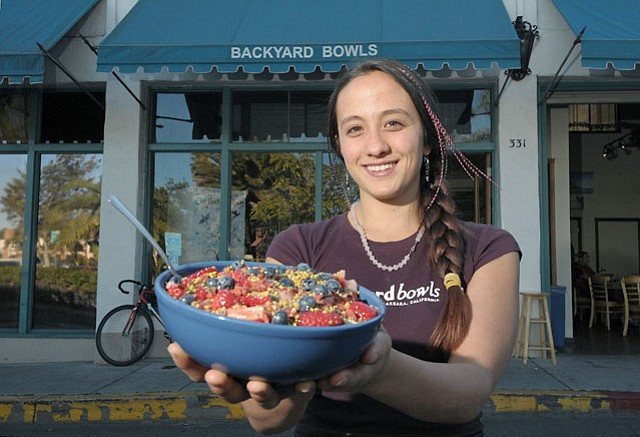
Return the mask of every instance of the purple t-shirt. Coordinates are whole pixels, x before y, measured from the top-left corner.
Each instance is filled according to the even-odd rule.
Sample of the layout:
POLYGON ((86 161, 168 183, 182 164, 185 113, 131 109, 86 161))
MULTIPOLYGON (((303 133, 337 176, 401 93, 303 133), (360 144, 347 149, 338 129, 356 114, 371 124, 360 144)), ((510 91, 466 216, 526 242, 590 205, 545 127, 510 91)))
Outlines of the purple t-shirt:
MULTIPOLYGON (((363 247, 358 233, 349 223, 346 213, 322 222, 292 226, 276 236, 266 255, 288 266, 305 262, 316 270, 327 272, 345 271, 347 279, 354 279, 362 286, 374 292, 385 302, 387 309, 383 324, 393 340, 393 348, 426 361, 432 351, 428 342, 445 302, 446 292, 442 280, 429 267, 426 238, 421 241, 406 266, 396 272, 387 272, 373 266, 363 247)), ((418 421, 361 394, 322 393, 314 397, 296 431, 296 435, 329 435, 329 431, 359 433, 363 435, 391 435, 396 434, 465 436, 482 434, 482 426, 478 419, 466 424, 437 424, 418 421)), ((513 237, 505 231, 491 226, 467 222, 461 223, 468 231, 465 235, 466 246, 464 280, 467 284, 476 270, 487 263, 509 252, 520 250, 513 237)), ((415 234, 401 241, 385 243, 369 242, 376 259, 387 265, 394 265, 407 254, 415 240, 415 234)), ((438 360, 445 361, 443 356, 438 360)))

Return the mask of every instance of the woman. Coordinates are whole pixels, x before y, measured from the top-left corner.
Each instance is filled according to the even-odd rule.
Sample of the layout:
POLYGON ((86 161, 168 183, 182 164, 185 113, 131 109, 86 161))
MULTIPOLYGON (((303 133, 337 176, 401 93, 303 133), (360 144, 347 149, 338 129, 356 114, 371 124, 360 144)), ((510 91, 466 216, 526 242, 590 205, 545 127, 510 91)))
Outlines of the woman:
MULTIPOLYGON (((194 380, 205 380, 213 392, 231 402, 241 402, 253 428, 264 433, 279 433, 296 425, 296 436, 452 435, 457 437, 482 435, 479 413, 504 370, 513 349, 518 304, 519 248, 508 233, 489 226, 458 222, 454 214, 454 205, 444 182, 446 145, 453 145, 433 112, 430 92, 419 76, 402 64, 391 61, 370 61, 357 66, 341 78, 329 102, 331 144, 359 188, 359 201, 346 213, 320 223, 293 226, 275 237, 267 253, 267 261, 293 265, 303 261, 318 270, 332 272, 344 269, 348 277, 377 292, 388 304, 383 328, 358 363, 321 380, 300 382, 286 393, 255 379, 243 386, 223 373, 196 365, 176 344, 169 347, 176 364, 194 380)), ((454 154, 469 172, 478 172, 458 151, 454 154)))

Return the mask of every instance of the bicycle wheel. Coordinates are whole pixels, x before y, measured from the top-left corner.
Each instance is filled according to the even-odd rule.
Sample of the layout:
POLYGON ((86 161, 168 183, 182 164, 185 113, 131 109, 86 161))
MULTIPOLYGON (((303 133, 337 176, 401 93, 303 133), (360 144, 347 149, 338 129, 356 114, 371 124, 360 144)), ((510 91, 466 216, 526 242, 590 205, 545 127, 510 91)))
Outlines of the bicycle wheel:
POLYGON ((134 305, 123 305, 113 309, 101 320, 96 333, 96 346, 101 357, 107 362, 115 366, 127 366, 141 359, 148 351, 152 344, 154 336, 154 329, 152 320, 147 311, 141 308, 134 312, 134 305), (133 318, 129 327, 125 330, 130 317, 133 318))

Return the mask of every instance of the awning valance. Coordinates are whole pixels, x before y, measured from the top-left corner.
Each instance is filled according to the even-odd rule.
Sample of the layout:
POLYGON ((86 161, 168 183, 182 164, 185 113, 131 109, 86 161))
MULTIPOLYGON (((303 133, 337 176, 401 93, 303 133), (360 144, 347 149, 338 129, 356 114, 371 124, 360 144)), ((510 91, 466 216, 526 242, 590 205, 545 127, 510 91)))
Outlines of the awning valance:
POLYGON ((501 0, 429 0, 207 0, 139 0, 129 13, 99 45, 98 71, 108 72, 116 68, 123 72, 135 72, 141 66, 145 72, 160 72, 164 66, 171 72, 184 72, 189 68, 198 73, 211 71, 234 72, 241 68, 244 72, 259 73, 266 68, 273 73, 287 72, 291 68, 300 73, 311 72, 318 68, 325 72, 334 72, 356 60, 372 58, 395 58, 415 67, 421 64, 428 69, 441 69, 446 64, 452 69, 489 68, 493 62, 504 68, 520 67, 519 40, 501 0))
POLYGON ((1 0, 0 5, 0 82, 6 77, 10 83, 22 83, 24 79, 28 77, 31 83, 43 83, 44 67, 45 63, 43 54, 36 43, 40 43, 47 51, 52 48, 99 0, 1 0))
POLYGON ((581 40, 582 59, 581 63, 584 68, 606 68, 610 63, 614 68, 623 70, 634 69, 640 62, 640 2, 624 0, 552 0, 576 36, 587 26, 581 40))

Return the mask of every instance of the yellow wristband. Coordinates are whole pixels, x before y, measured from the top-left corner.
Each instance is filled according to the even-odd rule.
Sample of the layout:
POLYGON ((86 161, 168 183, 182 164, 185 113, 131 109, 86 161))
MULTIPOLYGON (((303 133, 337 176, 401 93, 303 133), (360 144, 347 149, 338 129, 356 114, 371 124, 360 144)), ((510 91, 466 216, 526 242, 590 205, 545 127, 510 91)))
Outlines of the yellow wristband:
POLYGON ((454 273, 447 273, 444 278, 444 284, 447 290, 452 287, 455 286, 462 288, 462 285, 461 280, 458 274, 454 273))

